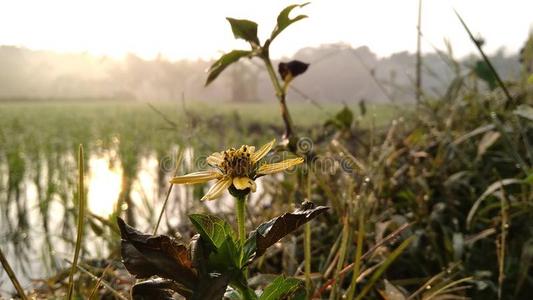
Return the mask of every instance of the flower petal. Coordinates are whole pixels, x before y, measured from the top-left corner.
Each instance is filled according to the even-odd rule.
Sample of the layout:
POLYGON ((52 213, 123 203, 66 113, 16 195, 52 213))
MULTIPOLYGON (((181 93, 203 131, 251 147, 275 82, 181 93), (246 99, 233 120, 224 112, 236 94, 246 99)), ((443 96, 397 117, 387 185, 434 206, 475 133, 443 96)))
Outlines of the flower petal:
POLYGON ((202 198, 201 200, 213 200, 219 198, 223 192, 231 186, 232 182, 231 178, 229 177, 224 177, 217 181, 202 198))
POLYGON ((256 187, 256 185, 254 181, 250 178, 246 177, 236 177, 234 178, 233 179, 233 184, 236 189, 240 190, 244 190, 248 188, 249 188, 253 191, 255 191, 256 187))
POLYGON ((253 163, 255 163, 262 159, 272 148, 274 145, 276 141, 274 138, 272 141, 264 145, 258 150, 251 155, 251 159, 253 163))
POLYGON ((265 164, 259 167, 256 173, 258 175, 265 175, 280 172, 285 170, 293 166, 300 164, 305 160, 299 156, 298 158, 288 159, 281 162, 270 164, 265 164))
POLYGON ((175 184, 194 184, 203 183, 214 179, 218 179, 223 176, 220 172, 212 170, 207 170, 209 171, 201 171, 175 177, 170 180, 170 183, 175 184))
POLYGON ((207 163, 212 166, 219 166, 224 160, 224 154, 220 152, 216 152, 206 158, 207 163))

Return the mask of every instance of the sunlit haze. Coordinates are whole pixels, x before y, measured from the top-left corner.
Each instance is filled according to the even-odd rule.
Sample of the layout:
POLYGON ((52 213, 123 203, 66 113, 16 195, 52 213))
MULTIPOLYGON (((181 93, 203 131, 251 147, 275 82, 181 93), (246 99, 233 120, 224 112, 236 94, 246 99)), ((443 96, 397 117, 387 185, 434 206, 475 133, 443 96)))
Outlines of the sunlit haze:
MULTIPOLYGON (((160 54, 170 59, 211 59, 223 52, 236 47, 246 47, 243 41, 235 41, 224 17, 247 18, 259 23, 259 35, 264 39, 272 30, 277 15, 281 9, 296 1, 263 1, 253 0, 217 1, 92 1, 27 1, 4 1, 0 3, 0 45, 13 45, 38 50, 49 50, 57 52, 87 52, 97 55, 106 55, 119 58, 130 52, 148 59, 160 54)), ((418 0, 331 1, 317 0, 304 8, 292 13, 306 13, 309 18, 294 25, 276 42, 271 51, 273 57, 290 56, 300 48, 330 43, 342 42, 355 47, 366 45, 381 57, 405 50, 413 52, 416 46, 416 25, 418 0)), ((451 40, 456 55, 463 56, 475 50, 453 12, 453 7, 461 14, 474 33, 484 37, 488 53, 503 47, 508 51, 517 51, 523 44, 533 24, 533 1, 525 0, 494 1, 480 0, 457 0, 449 1, 425 0, 423 4, 423 52, 434 51, 433 47, 444 49, 444 38, 451 40)))

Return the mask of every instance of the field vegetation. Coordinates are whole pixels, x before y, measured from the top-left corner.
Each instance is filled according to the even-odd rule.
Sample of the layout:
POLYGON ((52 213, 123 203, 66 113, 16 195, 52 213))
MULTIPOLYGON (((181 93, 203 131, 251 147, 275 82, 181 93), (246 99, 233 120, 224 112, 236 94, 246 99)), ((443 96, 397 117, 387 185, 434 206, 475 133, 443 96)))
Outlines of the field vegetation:
MULTIPOLYGON (((421 93, 418 103, 323 105, 290 102, 290 83, 304 72, 281 68, 277 77, 268 56, 268 46, 280 32, 300 17, 285 20, 281 12, 276 29, 262 45, 254 34, 250 21, 229 19, 235 36, 250 42, 251 50, 239 50, 237 59, 224 56, 209 70, 208 83, 234 61, 252 56, 264 63, 276 92, 271 103, 222 103, 216 105, 192 101, 143 103, 139 102, 7 102, 0 104, 0 255, 6 273, 0 277, 3 295, 14 297, 104 299, 173 299, 179 294, 188 299, 220 299, 387 299, 528 299, 533 283, 531 268, 533 246, 533 37, 528 40, 521 55, 521 77, 515 81, 502 81, 476 42, 481 56, 475 66, 464 66, 445 53, 440 53, 456 75, 441 98, 421 93), (251 150, 238 151, 241 144, 260 146, 274 139, 278 141, 261 156, 270 163, 286 158, 298 160, 290 171, 256 179, 261 166, 245 177, 257 181, 257 191, 248 195, 252 186, 240 190, 234 180, 227 193, 217 202, 199 200, 212 193, 213 183, 173 186, 168 183, 199 183, 176 176, 207 169, 205 161, 211 153, 225 149, 238 156, 251 150), (92 158, 106 157, 108 163, 120 165, 121 185, 111 213, 103 216, 83 207, 90 192, 82 174, 89 174, 92 158), (155 193, 132 199, 134 187, 141 179, 147 157, 156 162, 155 193)), ((236 175, 215 164, 226 175, 236 175)))

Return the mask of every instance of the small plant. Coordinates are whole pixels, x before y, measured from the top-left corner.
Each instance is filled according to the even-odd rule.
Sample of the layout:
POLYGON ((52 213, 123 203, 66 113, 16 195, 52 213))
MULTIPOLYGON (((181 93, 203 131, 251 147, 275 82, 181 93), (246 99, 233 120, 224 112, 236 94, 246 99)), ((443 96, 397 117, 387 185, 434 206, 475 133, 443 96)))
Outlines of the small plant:
POLYGON ((244 215, 246 198, 250 192, 255 191, 255 179, 261 176, 285 170, 303 162, 303 158, 294 158, 271 164, 265 164, 260 162, 270 151, 275 143, 275 139, 257 150, 252 146, 244 145, 239 148, 214 153, 205 160, 214 170, 197 172, 173 178, 170 182, 176 184, 194 184, 216 179, 217 181, 201 200, 210 200, 218 198, 226 189, 236 199, 238 236, 228 223, 216 216, 201 214, 189 214, 189 219, 199 233, 187 242, 181 238, 175 239, 165 235, 153 235, 141 233, 120 219, 118 221, 122 239, 121 252, 124 263, 129 272, 140 278, 160 277, 136 284, 132 289, 132 297, 144 299, 165 299, 175 292, 189 299, 222 299, 225 294, 231 299, 279 299, 291 294, 300 288, 302 282, 293 278, 278 277, 268 285, 259 297, 248 285, 246 268, 252 262, 263 255, 267 249, 281 239, 328 209, 325 205, 316 207, 310 202, 305 202, 297 211, 285 213, 260 225, 246 236, 244 215))
MULTIPOLYGON (((231 299, 279 299, 291 294, 300 288, 301 282, 296 279, 288 279, 280 276, 267 286, 259 298, 253 290, 248 287, 246 269, 249 264, 265 253, 266 249, 285 236, 328 209, 324 206, 315 207, 311 202, 305 202, 301 208, 291 213, 286 213, 262 224, 247 236, 245 228, 245 205, 248 194, 256 189, 255 179, 261 176, 283 171, 303 162, 304 158, 298 157, 271 164, 262 164, 261 160, 267 155, 275 144, 275 139, 256 150, 253 146, 244 145, 238 149, 230 149, 223 152, 214 153, 205 160, 213 169, 175 177, 170 182, 174 184, 196 184, 213 180, 217 180, 201 200, 213 200, 220 197, 225 190, 229 190, 230 194, 235 198, 238 235, 236 235, 230 225, 216 216, 198 214, 188 215, 198 233, 188 244, 182 239, 177 240, 164 235, 152 235, 144 234, 127 225, 122 219, 118 220, 122 238, 122 255, 126 268, 133 274, 141 278, 147 278, 155 275, 160 278, 138 283, 132 289, 132 297, 163 298, 170 297, 175 291, 189 299, 220 299, 225 295, 231 299)), ((230 65, 245 57, 251 58, 256 57, 263 61, 278 98, 285 127, 284 142, 291 150, 291 140, 295 142, 291 119, 286 104, 286 95, 290 82, 297 76, 305 72, 310 65, 299 61, 281 62, 278 67, 280 78, 276 75, 269 54, 270 45, 278 35, 290 25, 308 16, 300 15, 291 19, 289 15, 294 8, 308 5, 291 5, 282 10, 277 19, 277 24, 267 40, 262 45, 257 35, 257 24, 249 20, 227 18, 231 26, 235 38, 242 39, 250 44, 251 50, 234 50, 225 54, 210 67, 205 85, 210 84, 230 65)))
POLYGON ((264 64, 276 93, 276 96, 280 104, 282 117, 285 127, 284 139, 286 143, 290 144, 291 139, 294 135, 292 121, 286 103, 286 94, 290 83, 295 77, 304 73, 307 69, 309 64, 294 60, 287 63, 281 62, 278 66, 278 72, 282 80, 276 75, 270 56, 270 47, 273 41, 290 25, 300 20, 307 18, 307 15, 299 15, 291 19, 289 15, 294 8, 305 6, 310 3, 299 4, 288 6, 280 12, 277 18, 277 23, 270 36, 262 45, 257 35, 258 24, 250 20, 242 19, 227 18, 231 26, 235 38, 244 40, 248 42, 250 46, 250 50, 233 50, 221 56, 209 69, 206 84, 207 86, 216 79, 227 67, 245 57, 251 58, 255 57, 261 59, 264 64))

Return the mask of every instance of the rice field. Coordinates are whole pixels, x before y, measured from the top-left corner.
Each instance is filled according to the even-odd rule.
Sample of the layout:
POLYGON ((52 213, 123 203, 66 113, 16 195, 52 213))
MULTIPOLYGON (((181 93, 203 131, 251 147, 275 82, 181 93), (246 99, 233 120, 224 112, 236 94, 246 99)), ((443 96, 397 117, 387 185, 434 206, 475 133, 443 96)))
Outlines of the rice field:
MULTIPOLYGON (((6 101, 0 104, 0 222, 0 239, 3 249, 24 285, 31 284, 31 280, 47 278, 69 266, 64 260, 70 256, 75 238, 77 165, 76 152, 79 144, 84 144, 89 217, 87 232, 90 241, 84 247, 86 259, 101 259, 112 254, 119 240, 113 222, 115 217, 127 211, 131 220, 146 228, 153 227, 165 196, 168 179, 176 172, 176 158, 178 151, 185 148, 185 160, 177 172, 184 173, 202 167, 204 155, 226 147, 247 143, 258 143, 280 135, 279 108, 276 104, 254 103, 245 104, 227 103, 220 105, 204 103, 142 103, 93 101, 80 103, 60 101, 30 102, 6 101)), ((201 206, 195 199, 201 188, 183 188, 174 190, 167 222, 161 226, 165 230, 185 225, 186 214, 201 206)), ((306 130, 320 127, 344 105, 331 104, 319 107, 301 103, 293 106, 294 123, 306 130)), ((369 113, 358 121, 367 126, 380 126, 389 122, 394 114, 394 108, 382 105, 369 108, 369 113)), ((221 203, 208 206, 213 211, 231 211, 231 205, 221 203)), ((6 275, 2 271, 0 279, 2 290, 6 292, 12 289, 6 275)))

